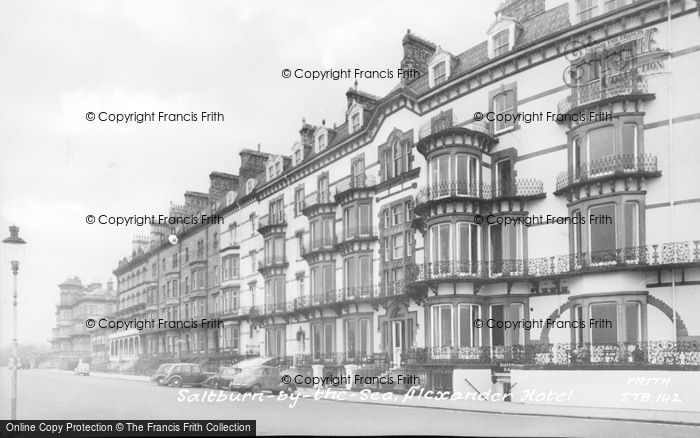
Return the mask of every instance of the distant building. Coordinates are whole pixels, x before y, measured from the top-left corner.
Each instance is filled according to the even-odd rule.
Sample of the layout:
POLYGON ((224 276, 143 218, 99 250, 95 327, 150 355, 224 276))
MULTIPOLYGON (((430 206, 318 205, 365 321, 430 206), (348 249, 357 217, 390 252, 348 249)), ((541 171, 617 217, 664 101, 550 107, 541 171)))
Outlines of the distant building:
POLYGON ((59 285, 60 294, 59 302, 56 307, 56 326, 53 330, 50 341, 52 346, 50 358, 57 367, 64 368, 70 368, 80 360, 97 364, 108 361, 105 336, 98 328, 88 329, 86 323, 89 318, 96 321, 113 312, 115 305, 115 292, 110 281, 105 290, 100 283, 82 284, 80 278, 74 277, 66 280, 59 285))

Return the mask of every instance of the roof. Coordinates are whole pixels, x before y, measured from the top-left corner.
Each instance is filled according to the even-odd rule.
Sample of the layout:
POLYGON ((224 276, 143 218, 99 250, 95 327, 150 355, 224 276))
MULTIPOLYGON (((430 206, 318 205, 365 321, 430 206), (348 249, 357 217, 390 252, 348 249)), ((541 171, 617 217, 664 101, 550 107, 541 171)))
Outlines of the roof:
MULTIPOLYGON (((568 2, 559 6, 531 17, 521 23, 522 28, 522 32, 515 45, 516 49, 524 46, 570 26, 568 11, 568 2)), ((458 61, 456 65, 453 69, 450 76, 455 77, 488 63, 489 61, 487 50, 487 40, 482 42, 468 49, 457 56, 458 61)), ((419 95, 429 90, 428 79, 427 75, 423 75, 407 85, 407 88, 419 95)))

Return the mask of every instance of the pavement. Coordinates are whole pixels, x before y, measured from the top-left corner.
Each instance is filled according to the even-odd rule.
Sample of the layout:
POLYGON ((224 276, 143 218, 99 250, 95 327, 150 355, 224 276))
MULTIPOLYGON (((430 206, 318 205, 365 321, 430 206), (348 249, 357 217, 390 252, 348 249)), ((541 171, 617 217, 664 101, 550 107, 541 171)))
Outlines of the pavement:
MULTIPOLYGON (((586 407, 554 405, 538 405, 513 402, 501 402, 466 400, 453 400, 419 397, 417 393, 412 396, 398 394, 349 390, 334 388, 299 388, 298 392, 302 397, 319 399, 341 403, 359 403, 372 405, 396 406, 481 413, 536 416, 608 420, 621 420, 638 422, 700 426, 700 412, 634 409, 586 407)), ((92 376, 128 380, 150 382, 149 377, 124 374, 91 372, 92 376)), ((72 371, 59 371, 55 371, 72 374, 72 371)))

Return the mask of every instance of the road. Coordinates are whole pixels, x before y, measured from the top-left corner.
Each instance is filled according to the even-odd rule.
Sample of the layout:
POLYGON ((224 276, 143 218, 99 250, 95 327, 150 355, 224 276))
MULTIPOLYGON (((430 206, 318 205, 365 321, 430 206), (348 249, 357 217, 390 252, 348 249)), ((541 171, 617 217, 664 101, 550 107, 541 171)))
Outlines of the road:
MULTIPOLYGON (((340 435, 383 435, 402 434, 425 435, 532 436, 601 436, 670 437, 700 437, 700 427, 669 425, 648 423, 500 414, 490 414, 401 406, 381 406, 357 402, 343 402, 327 400, 299 399, 294 407, 290 407, 290 400, 280 401, 271 395, 260 400, 208 402, 182 400, 181 389, 157 386, 150 383, 97 376, 82 377, 52 370, 20 370, 18 382, 18 419, 88 420, 205 419, 222 419, 257 420, 257 434, 340 435)), ((10 371, 6 368, 0 368, 0 418, 7 419, 10 413, 10 371)), ((195 394, 200 398, 208 389, 187 389, 188 396, 195 394)), ((224 391, 226 397, 238 394, 224 391)))

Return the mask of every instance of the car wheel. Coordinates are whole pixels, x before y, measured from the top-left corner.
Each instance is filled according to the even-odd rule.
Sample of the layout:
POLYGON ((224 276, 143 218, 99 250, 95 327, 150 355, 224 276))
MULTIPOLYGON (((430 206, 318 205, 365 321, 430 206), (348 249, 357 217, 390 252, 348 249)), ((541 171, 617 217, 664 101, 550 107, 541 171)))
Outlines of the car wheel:
POLYGON ((210 381, 208 386, 212 389, 221 389, 221 386, 218 380, 214 379, 210 381))
POLYGON ((260 384, 256 384, 251 387, 251 392, 253 393, 257 393, 261 392, 262 389, 260 384))
POLYGON ((296 390, 295 386, 291 385, 289 385, 285 388, 284 392, 289 395, 295 394, 296 390))
POLYGON ((157 385, 162 386, 163 384, 163 379, 164 378, 160 377, 156 380, 157 385))
POLYGON ((180 378, 176 377, 171 380, 170 385, 176 387, 181 387, 182 385, 182 381, 180 378))

